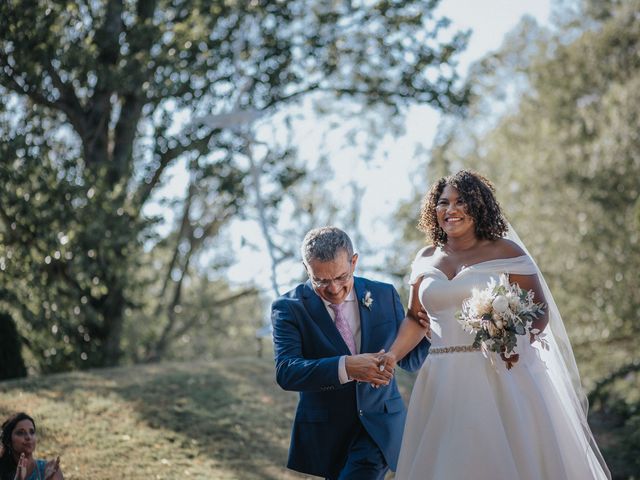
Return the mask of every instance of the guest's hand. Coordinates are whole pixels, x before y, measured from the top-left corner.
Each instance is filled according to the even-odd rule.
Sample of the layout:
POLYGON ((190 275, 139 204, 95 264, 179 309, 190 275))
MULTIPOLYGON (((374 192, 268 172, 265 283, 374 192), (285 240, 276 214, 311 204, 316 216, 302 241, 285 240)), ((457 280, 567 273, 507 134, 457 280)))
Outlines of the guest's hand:
POLYGON ((376 354, 370 353, 348 356, 346 357, 345 366, 349 378, 359 381, 371 383, 374 386, 388 385, 393 377, 393 372, 386 369, 380 369, 379 360, 380 356, 384 354, 384 349, 376 354))
POLYGON ((46 480, 61 479, 62 476, 59 465, 60 465, 60 457, 58 456, 55 460, 51 460, 46 463, 44 476, 46 480))
POLYGON ((14 480, 26 480, 27 470, 27 460, 24 453, 23 452, 20 456, 18 463, 14 480))

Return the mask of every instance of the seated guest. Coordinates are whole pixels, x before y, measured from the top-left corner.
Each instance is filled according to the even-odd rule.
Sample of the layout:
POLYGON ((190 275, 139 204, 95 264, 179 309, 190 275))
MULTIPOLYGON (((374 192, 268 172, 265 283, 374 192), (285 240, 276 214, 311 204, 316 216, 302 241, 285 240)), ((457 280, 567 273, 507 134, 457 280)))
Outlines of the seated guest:
POLYGON ((2 424, 0 438, 0 480, 63 480, 63 475, 59 465, 59 458, 49 461, 33 458, 37 442, 35 420, 25 413, 21 412, 11 416, 2 424))

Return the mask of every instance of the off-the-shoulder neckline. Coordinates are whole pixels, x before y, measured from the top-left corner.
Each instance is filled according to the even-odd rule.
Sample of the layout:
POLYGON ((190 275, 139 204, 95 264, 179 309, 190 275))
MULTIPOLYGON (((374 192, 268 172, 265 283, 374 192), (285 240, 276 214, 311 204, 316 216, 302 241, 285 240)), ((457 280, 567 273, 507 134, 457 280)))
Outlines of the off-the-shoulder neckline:
MULTIPOLYGON (((524 254, 513 257, 496 258, 479 262, 469 265, 464 265, 453 277, 449 278, 443 271, 436 267, 430 265, 426 267, 433 270, 438 272, 445 278, 449 281, 455 280, 459 275, 468 270, 481 265, 498 261, 504 261, 522 259, 528 256, 524 254)), ((425 259, 430 257, 420 257, 420 259, 425 259)))

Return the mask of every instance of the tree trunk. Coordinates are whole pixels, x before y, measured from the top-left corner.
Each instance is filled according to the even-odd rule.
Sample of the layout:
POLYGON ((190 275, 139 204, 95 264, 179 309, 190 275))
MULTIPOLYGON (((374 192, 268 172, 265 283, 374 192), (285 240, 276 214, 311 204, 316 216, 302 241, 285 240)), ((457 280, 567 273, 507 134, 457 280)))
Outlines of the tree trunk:
POLYGON ((10 315, 4 312, 0 312, 0 380, 23 377, 27 376, 27 372, 21 352, 21 340, 14 321, 10 315))
POLYGON ((125 302, 123 292, 119 289, 110 295, 101 311, 103 316, 104 336, 104 345, 102 350, 103 358, 102 366, 117 366, 122 356, 121 339, 123 330, 125 302))

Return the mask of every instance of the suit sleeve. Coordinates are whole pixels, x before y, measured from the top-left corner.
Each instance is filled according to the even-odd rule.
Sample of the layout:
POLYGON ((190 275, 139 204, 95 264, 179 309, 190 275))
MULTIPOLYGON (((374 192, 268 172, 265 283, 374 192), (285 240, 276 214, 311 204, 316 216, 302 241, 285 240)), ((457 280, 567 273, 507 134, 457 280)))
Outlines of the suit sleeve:
POLYGON ((275 360, 276 368, 276 381, 284 390, 297 391, 322 391, 333 390, 341 387, 338 373, 340 356, 314 359, 308 359, 303 356, 302 336, 297 318, 293 312, 289 301, 285 299, 278 299, 272 305, 272 318, 275 360))
MULTIPOLYGON (((403 358, 398 364, 402 369, 412 372, 418 370, 426 358, 428 354, 430 343, 425 336, 418 345, 403 358)), ((396 331, 398 331, 405 316, 404 310, 397 291, 393 287, 394 307, 396 322, 396 331)))

